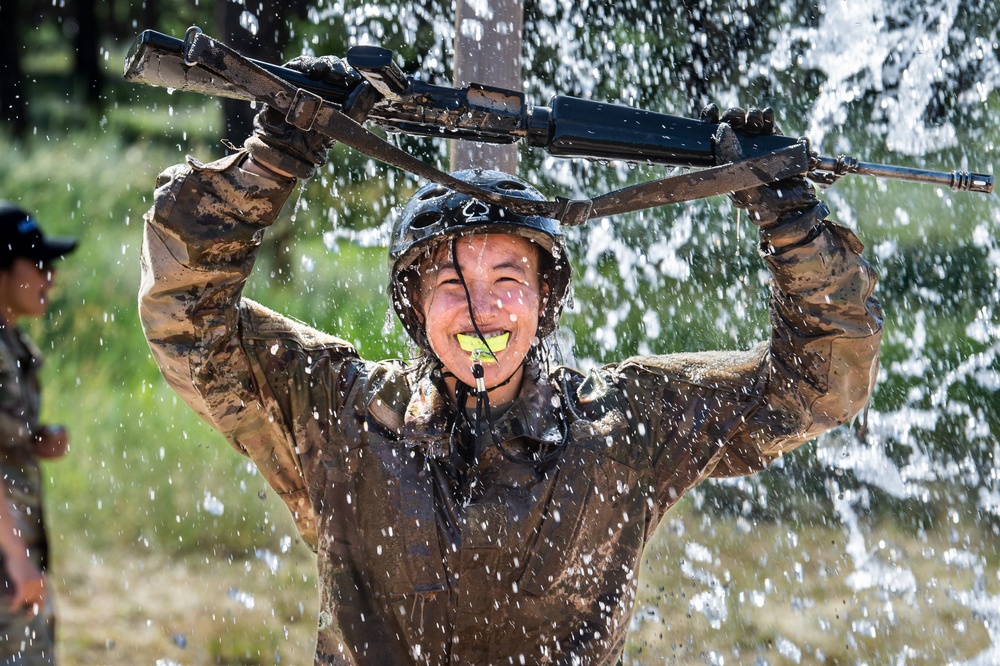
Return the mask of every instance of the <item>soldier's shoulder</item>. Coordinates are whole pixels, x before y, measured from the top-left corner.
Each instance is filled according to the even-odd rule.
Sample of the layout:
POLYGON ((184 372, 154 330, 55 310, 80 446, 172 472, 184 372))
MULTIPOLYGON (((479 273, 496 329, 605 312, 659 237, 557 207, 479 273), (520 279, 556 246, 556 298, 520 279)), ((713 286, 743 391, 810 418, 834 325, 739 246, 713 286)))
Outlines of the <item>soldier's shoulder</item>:
POLYGON ((401 359, 388 359, 377 361, 366 361, 365 370, 372 382, 380 387, 397 387, 412 386, 419 374, 419 367, 412 365, 401 359))
POLYGON ((557 384, 565 395, 569 397, 578 405, 592 404, 616 398, 617 390, 617 382, 613 367, 607 366, 593 368, 586 372, 571 367, 559 366, 551 374, 552 381, 557 384))
POLYGON ((338 348, 356 357, 356 352, 350 343, 334 335, 326 333, 293 318, 276 312, 267 307, 249 299, 243 299, 241 303, 241 324, 243 337, 248 340, 260 340, 279 339, 293 342, 305 349, 316 348, 338 348))
POLYGON ((767 357, 769 346, 766 341, 745 350, 688 352, 649 356, 636 356, 616 365, 614 371, 625 383, 634 382, 638 384, 670 382, 680 383, 714 390, 759 393, 760 369, 767 357))

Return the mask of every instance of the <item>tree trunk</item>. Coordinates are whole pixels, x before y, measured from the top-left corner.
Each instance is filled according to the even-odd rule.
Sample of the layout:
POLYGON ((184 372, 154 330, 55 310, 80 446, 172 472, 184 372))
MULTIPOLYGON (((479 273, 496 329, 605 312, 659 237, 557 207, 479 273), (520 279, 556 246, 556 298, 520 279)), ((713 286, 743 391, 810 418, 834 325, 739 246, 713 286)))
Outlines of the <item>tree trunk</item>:
MULTIPOLYGON (((484 6, 480 3, 458 0, 456 19, 455 68, 454 84, 459 88, 474 83, 521 90, 521 60, 523 13, 523 0, 496 0, 485 7, 485 11, 476 12, 484 6)), ((480 144, 469 141, 453 141, 451 148, 451 169, 455 170, 486 166, 516 175, 518 156, 516 144, 480 144)))
POLYGON ((74 74, 76 80, 85 86, 83 95, 86 105, 95 109, 100 107, 103 88, 100 63, 100 34, 97 21, 96 0, 76 0, 75 7, 75 18, 77 22, 77 32, 75 38, 76 57, 74 74))
MULTIPOLYGON (((222 40, 247 57, 273 63, 285 62, 284 52, 288 45, 289 35, 287 17, 303 15, 306 9, 305 0, 246 0, 245 7, 228 0, 220 0, 216 7, 216 23, 221 29, 222 40)), ((290 249, 293 244, 293 227, 284 215, 269 230, 269 242, 265 247, 270 259, 275 278, 286 283, 292 279, 292 258, 290 249)), ((233 146, 241 146, 253 128, 253 119, 257 111, 247 102, 223 98, 224 136, 233 146)))
POLYGON ((20 57, 21 48, 20 31, 20 0, 5 0, 0 6, 0 117, 11 129, 14 135, 20 137, 26 133, 28 124, 26 100, 25 79, 20 57))
POLYGON ((146 0, 142 3, 141 10, 141 16, 142 24, 139 26, 144 29, 154 28, 158 26, 161 12, 161 4, 159 0, 146 0))

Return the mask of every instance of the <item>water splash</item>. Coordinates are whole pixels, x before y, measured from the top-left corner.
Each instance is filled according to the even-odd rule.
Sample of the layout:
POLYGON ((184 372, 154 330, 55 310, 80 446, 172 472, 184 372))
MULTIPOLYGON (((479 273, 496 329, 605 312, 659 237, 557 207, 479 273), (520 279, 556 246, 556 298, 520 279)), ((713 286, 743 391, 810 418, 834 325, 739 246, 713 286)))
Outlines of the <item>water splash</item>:
POLYGON ((880 549, 872 549, 867 546, 859 525, 857 515, 851 505, 850 493, 842 493, 836 484, 832 484, 831 495, 834 499, 834 506, 849 536, 847 552, 854 562, 854 571, 846 578, 849 585, 855 592, 876 587, 886 595, 899 598, 903 603, 913 604, 917 590, 916 580, 912 572, 898 565, 886 563, 877 556, 880 549))
POLYGON ((275 574, 280 567, 281 563, 280 557, 276 554, 268 549, 262 548, 255 548, 254 552, 257 559, 264 563, 270 573, 275 574))
POLYGON ((726 593, 722 582, 712 573, 706 569, 696 568, 695 563, 712 563, 713 558, 709 550, 702 545, 694 542, 688 542, 685 547, 685 553, 688 558, 681 562, 681 570, 685 577, 701 585, 705 585, 709 588, 694 595, 689 604, 691 610, 703 614, 713 629, 720 629, 728 617, 728 609, 726 603, 726 593))
POLYGON ((245 10, 241 12, 239 19, 239 23, 241 27, 248 31, 251 35, 255 36, 258 34, 260 27, 260 23, 258 17, 251 12, 245 10))
POLYGON ((206 490, 202 504, 202 508, 211 515, 215 516, 219 516, 223 515, 225 508, 224 503, 217 497, 207 490, 206 490))
POLYGON ((238 603, 248 610, 252 610, 256 605, 256 601, 254 595, 235 588, 230 588, 227 593, 228 598, 238 603))

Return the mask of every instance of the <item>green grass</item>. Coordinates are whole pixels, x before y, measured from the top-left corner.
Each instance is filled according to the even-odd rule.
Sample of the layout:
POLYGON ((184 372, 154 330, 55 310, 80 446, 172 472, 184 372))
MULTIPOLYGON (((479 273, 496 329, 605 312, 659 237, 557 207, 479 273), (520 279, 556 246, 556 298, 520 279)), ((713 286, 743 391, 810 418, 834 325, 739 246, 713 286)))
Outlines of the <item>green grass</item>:
POLYGON ((47 499, 55 508, 51 521, 55 532, 71 525, 82 528, 84 538, 94 547, 141 542, 181 550, 221 541, 225 549, 244 551, 254 543, 266 509, 262 501, 247 502, 227 489, 242 481, 254 498, 264 484, 246 471, 238 457, 221 447, 219 437, 190 413, 165 386, 151 359, 139 325, 136 308, 142 216, 150 201, 153 181, 159 169, 180 157, 172 150, 155 145, 125 147, 107 135, 88 140, 78 133, 67 139, 34 140, 25 145, 10 145, 0 174, 9 192, 20 192, 19 203, 35 212, 49 233, 78 236, 81 248, 59 265, 57 288, 49 318, 25 324, 46 354, 44 419, 69 426, 72 450, 69 458, 46 466, 54 480, 47 499), (218 517, 206 515, 202 507, 207 492, 221 497, 228 510, 218 517))

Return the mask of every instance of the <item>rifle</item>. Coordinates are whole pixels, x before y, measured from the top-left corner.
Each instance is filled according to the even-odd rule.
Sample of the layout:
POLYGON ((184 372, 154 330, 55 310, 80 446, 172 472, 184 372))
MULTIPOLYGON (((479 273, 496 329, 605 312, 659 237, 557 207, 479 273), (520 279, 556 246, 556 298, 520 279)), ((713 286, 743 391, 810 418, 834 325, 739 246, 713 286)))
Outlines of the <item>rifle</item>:
MULTIPOLYGON (((434 85, 404 73, 394 62, 392 51, 374 46, 353 46, 346 54, 346 62, 364 78, 362 84, 338 86, 312 79, 295 70, 229 53, 296 90, 295 99, 287 102, 299 111, 316 115, 324 102, 359 123, 370 121, 388 132, 505 144, 523 141, 556 157, 707 168, 721 165, 714 154, 715 125, 700 120, 560 95, 553 96, 548 107, 529 104, 523 92, 479 84, 458 88, 434 85)), ((270 103, 252 91, 254 86, 237 72, 230 73, 218 49, 228 49, 192 27, 182 40, 148 29, 137 37, 125 59, 124 78, 131 82, 245 100, 270 103)), ((953 190, 992 194, 994 176, 957 170, 945 172, 863 162, 849 156, 825 157, 808 150, 808 141, 783 135, 738 136, 746 158, 760 158, 805 147, 806 153, 796 168, 818 184, 827 187, 844 175, 856 174, 947 186, 953 190)), ((777 170, 766 177, 787 177, 777 170)), ((666 204, 686 199, 673 196, 666 204)))

